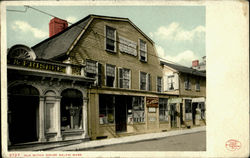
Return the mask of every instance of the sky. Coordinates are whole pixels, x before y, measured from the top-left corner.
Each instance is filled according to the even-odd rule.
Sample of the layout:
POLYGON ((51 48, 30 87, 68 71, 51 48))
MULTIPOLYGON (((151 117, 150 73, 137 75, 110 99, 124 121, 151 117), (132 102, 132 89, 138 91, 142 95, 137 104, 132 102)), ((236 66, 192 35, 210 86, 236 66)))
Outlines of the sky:
MULTIPOLYGON (((159 57, 182 65, 190 67, 193 60, 202 60, 202 57, 206 55, 205 48, 205 22, 206 8, 203 6, 117 6, 83 6, 31 6, 67 21, 74 23, 90 14, 128 18, 155 42, 155 46, 159 57)), ((50 16, 29 8, 28 9, 24 6, 18 5, 20 6, 7 6, 6 18, 7 22, 7 47, 9 48, 16 44, 23 44, 31 47, 49 37, 49 22, 53 17, 50 16)))

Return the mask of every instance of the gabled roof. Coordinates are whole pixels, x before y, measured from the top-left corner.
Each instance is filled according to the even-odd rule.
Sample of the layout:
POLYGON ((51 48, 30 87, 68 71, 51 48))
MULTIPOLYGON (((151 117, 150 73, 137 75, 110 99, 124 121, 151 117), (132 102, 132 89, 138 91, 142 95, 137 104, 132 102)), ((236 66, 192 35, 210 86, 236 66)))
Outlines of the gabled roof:
POLYGON ((144 33, 133 23, 127 18, 104 16, 103 16, 91 14, 79 21, 73 24, 61 32, 49 38, 48 38, 32 47, 38 58, 45 59, 51 59, 59 57, 64 56, 68 53, 77 42, 80 39, 79 36, 82 36, 82 31, 84 34, 84 30, 86 30, 93 19, 100 19, 111 20, 124 21, 128 22, 136 29, 146 38, 153 44, 154 42, 144 33))
POLYGON ((160 64, 163 65, 167 66, 178 71, 182 73, 190 74, 198 76, 206 77, 206 74, 195 69, 186 67, 184 66, 179 65, 166 62, 162 61, 160 61, 160 64))

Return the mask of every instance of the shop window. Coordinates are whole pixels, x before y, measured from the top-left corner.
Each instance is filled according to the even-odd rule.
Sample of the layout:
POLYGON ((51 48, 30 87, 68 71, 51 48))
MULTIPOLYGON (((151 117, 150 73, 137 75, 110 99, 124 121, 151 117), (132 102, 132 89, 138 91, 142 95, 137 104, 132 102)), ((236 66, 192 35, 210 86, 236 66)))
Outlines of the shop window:
POLYGON ((123 68, 119 68, 119 88, 125 88, 129 89, 130 87, 130 77, 131 79, 130 74, 130 70, 128 69, 123 68))
POLYGON ((157 77, 157 92, 162 92, 162 77, 157 77))
POLYGON ((201 119, 204 119, 202 120, 206 119, 205 112, 205 106, 204 102, 200 103, 199 102, 199 106, 201 107, 199 107, 201 111, 201 119))
POLYGON ((62 96, 61 103, 61 130, 64 131, 76 129, 82 129, 82 103, 83 105, 82 97, 83 97, 81 92, 77 90, 73 89, 66 89, 68 90, 64 90, 61 95, 62 96))
POLYGON ((116 71, 115 66, 107 64, 106 65, 106 86, 111 87, 115 87, 115 73, 116 75, 115 71, 115 69, 116 71))
POLYGON ((159 120, 162 121, 168 121, 168 109, 167 105, 168 103, 168 99, 163 98, 159 98, 159 120))
POLYGON ((151 77, 149 73, 141 72, 140 73, 140 90, 146 90, 150 91, 151 89, 151 77))
POLYGON ((139 42, 139 47, 140 57, 140 61, 147 62, 147 47, 146 42, 140 39, 139 42))
POLYGON ((185 119, 188 120, 192 120, 192 113, 191 100, 187 99, 185 101, 185 119))
POLYGON ((190 90, 191 88, 191 82, 189 77, 185 77, 184 85, 185 89, 186 90, 190 90))
POLYGON ((114 28, 107 26, 106 27, 106 44, 105 42, 106 49, 107 51, 116 52, 116 30, 114 28))
POLYGON ((97 74, 97 62, 92 60, 86 60, 86 65, 85 69, 86 77, 95 78, 97 74))
POLYGON ((198 78, 196 81, 195 87, 196 91, 200 91, 200 80, 198 78))
POLYGON ((113 124, 114 122, 115 103, 115 96, 109 95, 99 95, 99 123, 102 124, 113 124))
POLYGON ((133 97, 132 100, 133 116, 133 122, 145 122, 145 118, 144 113, 145 115, 144 101, 144 97, 133 97))

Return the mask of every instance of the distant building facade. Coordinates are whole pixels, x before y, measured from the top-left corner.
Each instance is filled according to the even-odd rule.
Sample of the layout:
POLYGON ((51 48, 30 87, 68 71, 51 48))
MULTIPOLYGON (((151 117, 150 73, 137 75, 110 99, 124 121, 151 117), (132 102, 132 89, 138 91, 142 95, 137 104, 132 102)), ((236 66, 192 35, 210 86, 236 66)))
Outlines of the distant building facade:
MULTIPOLYGON (((50 37, 30 48, 22 45, 15 46, 10 49, 8 55, 8 95, 9 101, 8 106, 9 144, 16 144, 36 141, 40 142, 63 141, 83 139, 89 139, 109 138, 144 133, 166 131, 172 128, 181 128, 184 121, 190 126, 199 125, 183 119, 187 112, 179 113, 186 110, 186 100, 191 100, 191 104, 206 100, 198 100, 205 97, 205 77, 204 73, 191 75, 161 62, 157 56, 154 42, 127 18, 90 15, 68 27, 64 20, 52 19, 50 23, 50 37), (185 89, 186 84, 181 82, 188 76, 192 83, 199 79, 200 90, 185 89), (15 131, 13 127, 23 128, 18 124, 27 121, 27 133, 23 135, 15 131), (174 77, 172 82, 167 76, 171 72, 174 77), (23 109, 19 105, 26 105, 28 110, 23 109), (23 118, 21 113, 26 114, 23 118), (19 77, 15 77, 17 73, 19 77)), ((200 105, 190 107, 196 109, 203 109, 200 105)))

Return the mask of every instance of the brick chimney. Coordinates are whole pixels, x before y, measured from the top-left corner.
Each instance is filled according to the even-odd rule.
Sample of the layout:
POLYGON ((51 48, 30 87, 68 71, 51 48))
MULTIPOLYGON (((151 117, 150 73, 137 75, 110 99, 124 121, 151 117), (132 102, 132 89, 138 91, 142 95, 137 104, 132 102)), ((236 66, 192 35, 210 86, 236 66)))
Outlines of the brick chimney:
POLYGON ((192 67, 196 67, 199 66, 199 60, 196 60, 192 61, 192 67))
POLYGON ((49 37, 53 36, 62 31, 68 27, 68 22, 65 20, 59 19, 55 17, 56 18, 51 19, 49 23, 49 37))

